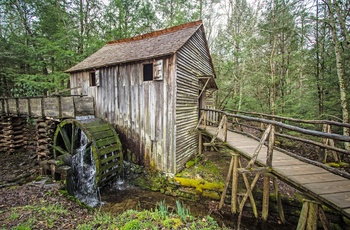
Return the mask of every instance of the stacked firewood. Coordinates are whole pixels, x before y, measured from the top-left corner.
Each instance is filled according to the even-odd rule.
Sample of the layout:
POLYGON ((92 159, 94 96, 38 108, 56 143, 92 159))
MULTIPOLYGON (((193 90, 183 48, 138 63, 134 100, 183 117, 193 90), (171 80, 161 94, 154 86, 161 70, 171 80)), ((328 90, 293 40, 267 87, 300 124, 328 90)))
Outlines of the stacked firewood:
POLYGON ((52 152, 53 142, 53 135, 55 131, 57 125, 56 121, 49 119, 41 118, 37 120, 36 130, 37 134, 37 143, 36 152, 38 156, 38 159, 45 159, 52 158, 53 150, 52 152))

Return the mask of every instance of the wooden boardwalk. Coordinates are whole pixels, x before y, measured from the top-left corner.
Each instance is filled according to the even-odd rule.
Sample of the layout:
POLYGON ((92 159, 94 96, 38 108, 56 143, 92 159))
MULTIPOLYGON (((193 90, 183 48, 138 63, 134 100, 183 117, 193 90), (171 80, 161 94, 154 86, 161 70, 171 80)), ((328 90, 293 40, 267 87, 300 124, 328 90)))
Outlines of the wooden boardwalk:
MULTIPOLYGON (((339 211, 350 219, 350 180, 330 172, 322 168, 303 162, 280 151, 274 150, 273 153, 272 170, 272 174, 276 175, 281 180, 290 184, 299 190, 306 193, 316 200, 339 211)), ((243 135, 229 131, 227 133, 227 146, 242 155, 250 160, 259 142, 253 139, 243 135)), ((266 166, 267 147, 263 146, 258 156, 256 163, 262 166, 266 166)), ((198 128, 212 136, 216 134, 218 128, 216 127, 207 126, 205 130, 201 127, 198 128)), ((221 141, 223 140, 223 134, 220 132, 217 138, 221 141)))

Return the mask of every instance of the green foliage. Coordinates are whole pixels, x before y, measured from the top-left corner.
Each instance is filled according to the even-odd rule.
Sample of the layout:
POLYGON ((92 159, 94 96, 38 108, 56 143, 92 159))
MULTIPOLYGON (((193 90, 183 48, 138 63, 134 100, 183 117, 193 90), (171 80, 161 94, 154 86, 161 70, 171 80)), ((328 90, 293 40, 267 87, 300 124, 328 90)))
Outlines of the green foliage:
POLYGON ((183 202, 181 202, 177 200, 176 201, 176 208, 177 214, 181 217, 182 221, 186 222, 189 217, 190 219, 190 213, 189 209, 186 208, 183 202))
MULTIPOLYGON (((179 210, 177 214, 172 213, 168 213, 164 216, 164 211, 155 210, 154 212, 146 210, 139 211, 133 210, 128 210, 118 216, 113 216, 109 213, 103 213, 97 212, 93 221, 79 225, 77 229, 84 230, 95 229, 97 225, 101 229, 170 229, 181 229, 185 228, 190 229, 219 229, 219 227, 215 220, 209 216, 199 219, 197 219, 190 215, 189 211, 188 211, 181 202, 177 203, 178 210, 179 210), (181 217, 178 213, 181 213, 181 217)), ((160 204, 163 208, 167 207, 165 203, 160 204)))
POLYGON ((165 203, 165 200, 163 200, 157 203, 157 207, 156 211, 158 211, 159 212, 161 217, 164 219, 165 219, 168 214, 168 207, 165 203))
MULTIPOLYGON (((341 109, 339 83, 334 46, 329 24, 328 8, 319 2, 311 5, 306 1, 284 1, 280 0, 262 1, 256 6, 245 0, 236 0, 225 2, 218 0, 137 0, 133 1, 123 0, 113 0, 107 1, 97 0, 81 1, 28 0, 24 1, 2 1, 0 5, 0 69, 0 96, 26 96, 47 95, 68 87, 69 77, 63 71, 89 56, 103 46, 106 41, 124 38, 191 21, 203 19, 213 58, 219 89, 217 93, 217 108, 280 114, 286 116, 310 119, 319 118, 342 118, 341 109)), ((349 82, 350 71, 349 67, 350 53, 345 31, 342 32, 337 24, 339 38, 343 43, 342 56, 346 86, 349 82)), ((349 22, 349 15, 344 13, 344 22, 349 22)), ((346 87, 348 100, 350 100, 350 87, 346 87)), ((341 2, 340 9, 347 9, 346 4, 341 2)))

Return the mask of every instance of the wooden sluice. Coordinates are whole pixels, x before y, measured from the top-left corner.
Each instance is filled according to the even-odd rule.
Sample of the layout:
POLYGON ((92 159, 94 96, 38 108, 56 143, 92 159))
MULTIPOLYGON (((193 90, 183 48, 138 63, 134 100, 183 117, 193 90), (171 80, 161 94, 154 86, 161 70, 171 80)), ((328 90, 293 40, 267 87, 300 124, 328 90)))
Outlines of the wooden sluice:
POLYGON ((75 118, 76 116, 95 115, 93 97, 67 96, 69 97, 39 97, 17 98, 0 98, 0 116, 9 116, 38 118, 41 117, 47 117, 59 119, 68 118, 75 118))

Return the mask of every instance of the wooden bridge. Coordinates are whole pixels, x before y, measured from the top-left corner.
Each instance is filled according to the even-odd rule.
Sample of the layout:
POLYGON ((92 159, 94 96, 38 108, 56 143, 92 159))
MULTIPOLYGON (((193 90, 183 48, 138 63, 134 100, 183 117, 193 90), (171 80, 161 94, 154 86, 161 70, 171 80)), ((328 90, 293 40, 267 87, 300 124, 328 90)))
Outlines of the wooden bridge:
POLYGON ((350 137, 337 134, 330 133, 331 127, 349 128, 350 125, 332 121, 310 121, 291 119, 274 116, 270 116, 265 119, 262 114, 252 114, 256 117, 250 117, 233 113, 207 109, 203 109, 201 117, 197 128, 202 132, 211 137, 211 141, 202 145, 215 147, 224 145, 239 154, 232 154, 231 162, 226 181, 226 185, 220 203, 220 209, 225 198, 227 188, 232 174, 232 194, 237 194, 237 186, 238 176, 242 174, 247 190, 241 202, 237 202, 237 196, 233 195, 231 204, 233 213, 242 212, 245 203, 249 197, 255 217, 258 216, 252 191, 260 175, 264 174, 264 188, 262 218, 267 219, 268 211, 270 179, 273 180, 278 201, 278 207, 281 220, 284 221, 283 207, 279 198, 278 187, 276 182, 277 178, 291 185, 307 195, 309 199, 304 204, 297 229, 304 229, 306 224, 317 225, 318 212, 323 225, 326 229, 328 224, 320 204, 324 204, 338 211, 343 215, 350 218, 350 175, 345 172, 332 168, 323 163, 317 162, 289 152, 277 147, 278 142, 280 146, 284 139, 305 143, 323 151, 322 162, 329 160, 339 162, 339 155, 350 155, 349 151, 341 147, 346 142, 350 142, 350 137), (247 166, 243 166, 239 158, 241 155, 250 161, 247 166), (248 180, 246 173, 255 173, 255 177, 251 184, 248 180), (299 126, 315 127, 312 131, 299 126), (249 133, 260 133, 259 138, 249 133), (298 126, 285 123, 296 123, 298 126))

